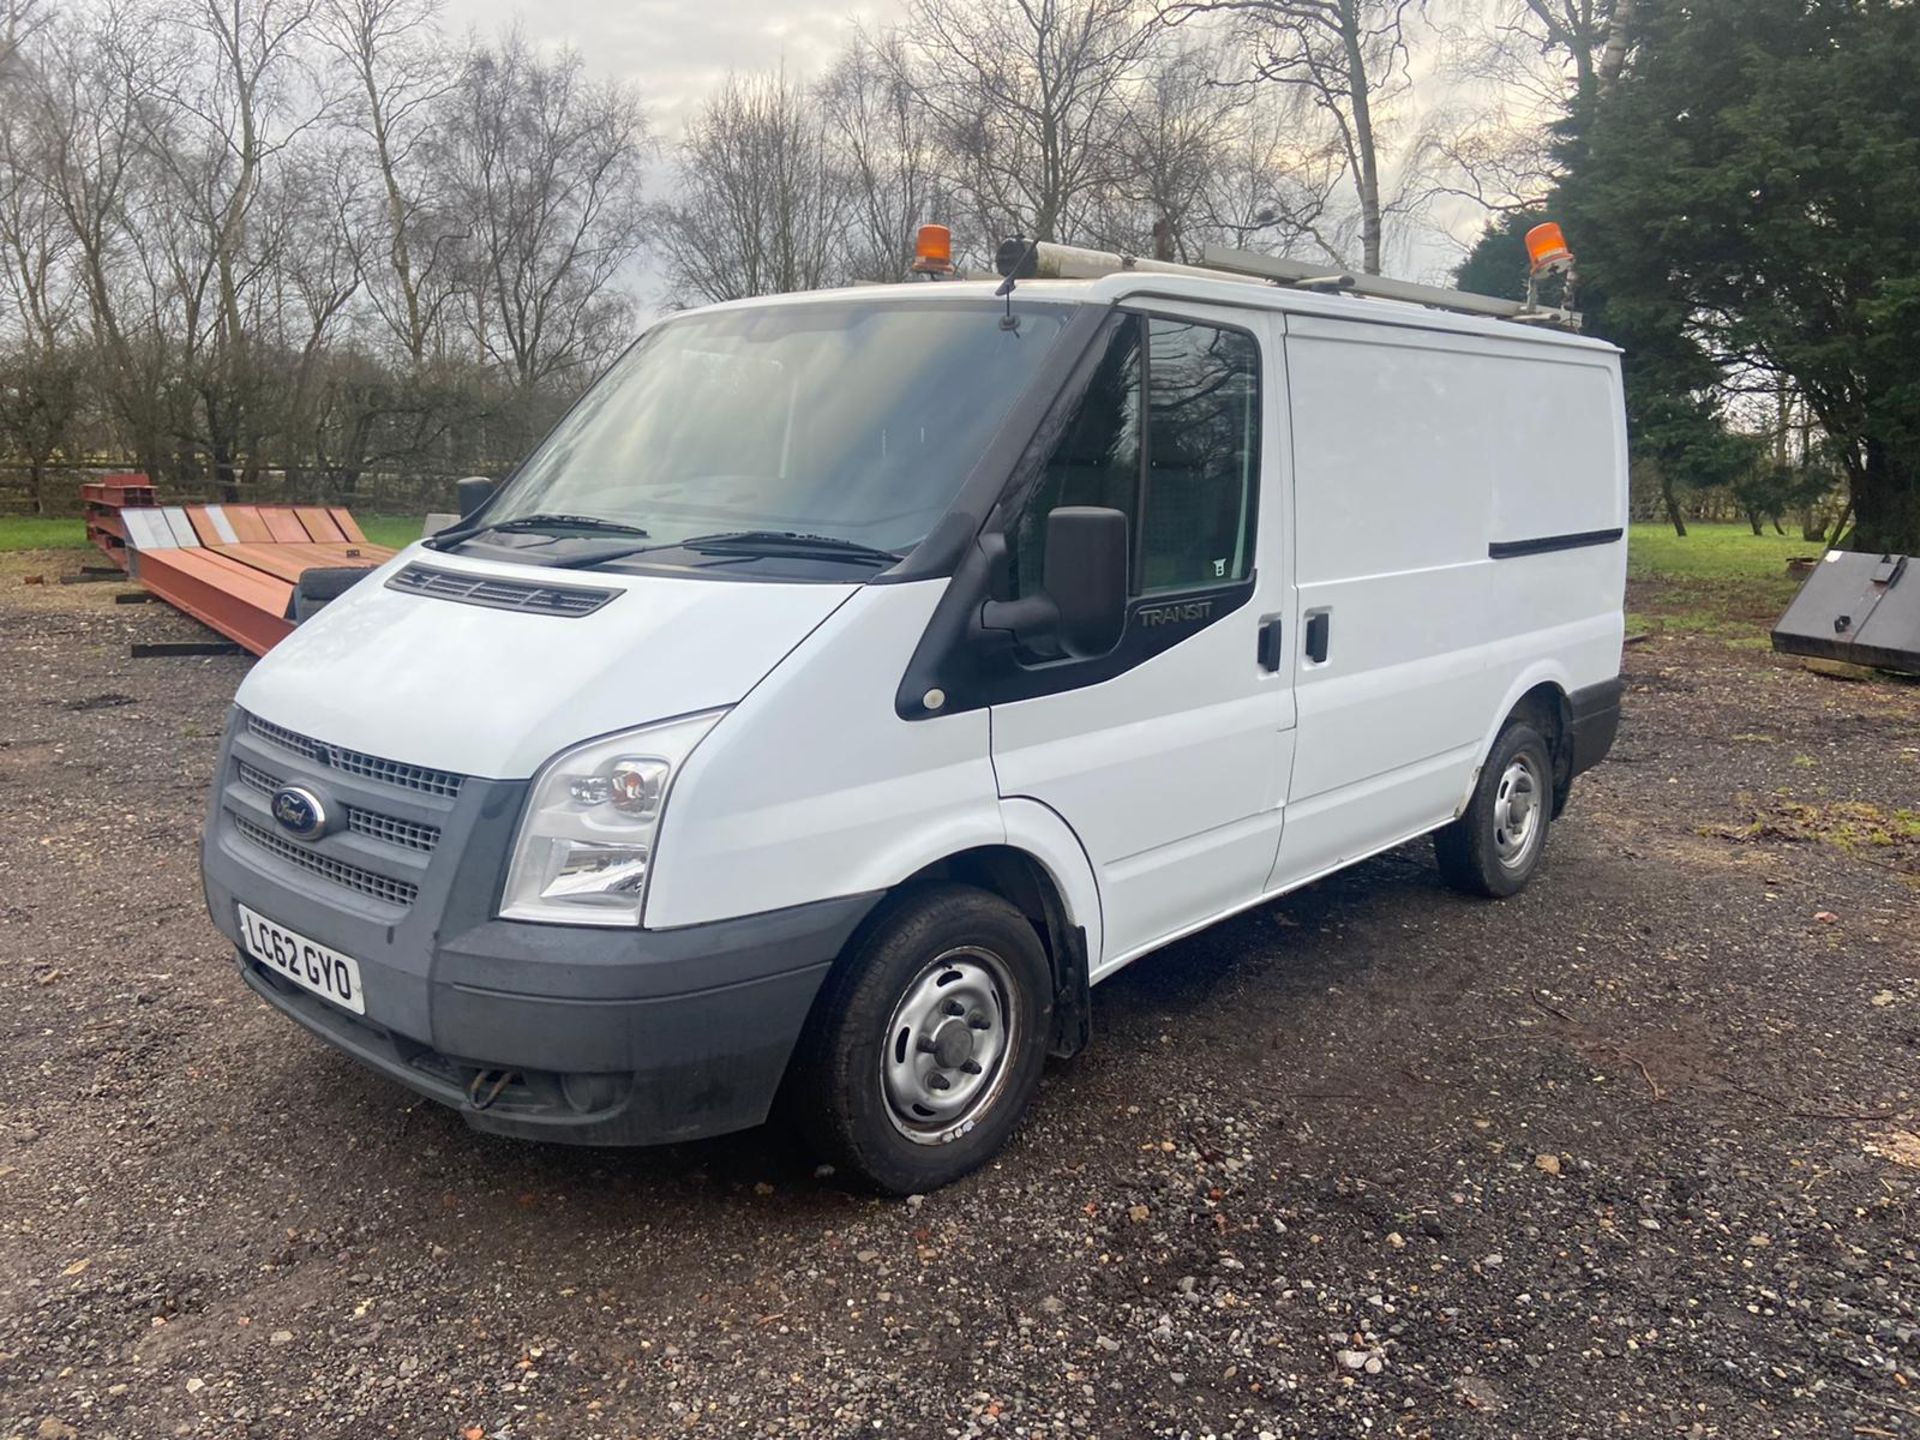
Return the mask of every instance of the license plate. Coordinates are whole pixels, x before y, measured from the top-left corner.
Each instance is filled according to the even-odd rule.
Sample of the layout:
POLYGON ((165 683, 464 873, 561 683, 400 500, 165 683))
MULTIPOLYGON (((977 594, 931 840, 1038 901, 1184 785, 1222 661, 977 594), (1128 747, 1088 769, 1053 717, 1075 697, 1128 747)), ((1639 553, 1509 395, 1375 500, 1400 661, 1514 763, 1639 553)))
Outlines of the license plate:
POLYGON ((365 1015, 365 1003, 358 964, 353 958, 324 946, 241 905, 237 907, 244 948, 252 957, 287 979, 357 1014, 365 1015))

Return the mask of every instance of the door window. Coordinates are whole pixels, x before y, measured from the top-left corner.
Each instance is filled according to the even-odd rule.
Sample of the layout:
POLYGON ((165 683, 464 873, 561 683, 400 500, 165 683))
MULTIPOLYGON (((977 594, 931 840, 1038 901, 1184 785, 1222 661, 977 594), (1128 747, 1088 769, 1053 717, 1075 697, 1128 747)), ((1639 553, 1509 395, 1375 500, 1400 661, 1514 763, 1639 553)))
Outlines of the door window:
POLYGON ((1259 445, 1259 370, 1257 344, 1246 332, 1194 322, 1129 315, 1114 331, 1091 382, 1068 419, 1013 537, 1017 594, 1031 594, 1041 587, 1046 516, 1059 505, 1117 508, 1128 516, 1132 547, 1132 592, 1144 595, 1208 588, 1243 580, 1250 574, 1259 445))

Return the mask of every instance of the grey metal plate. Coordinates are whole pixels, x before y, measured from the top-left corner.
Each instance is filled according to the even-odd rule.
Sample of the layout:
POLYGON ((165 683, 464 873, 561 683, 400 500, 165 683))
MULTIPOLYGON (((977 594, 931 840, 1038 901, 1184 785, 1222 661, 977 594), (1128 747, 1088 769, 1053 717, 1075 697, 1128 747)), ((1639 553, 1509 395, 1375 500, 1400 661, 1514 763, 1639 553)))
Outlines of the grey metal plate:
POLYGON ((1920 562, 1911 558, 1830 550, 1807 580, 1774 629, 1772 637, 1776 651, 1920 674, 1920 562))

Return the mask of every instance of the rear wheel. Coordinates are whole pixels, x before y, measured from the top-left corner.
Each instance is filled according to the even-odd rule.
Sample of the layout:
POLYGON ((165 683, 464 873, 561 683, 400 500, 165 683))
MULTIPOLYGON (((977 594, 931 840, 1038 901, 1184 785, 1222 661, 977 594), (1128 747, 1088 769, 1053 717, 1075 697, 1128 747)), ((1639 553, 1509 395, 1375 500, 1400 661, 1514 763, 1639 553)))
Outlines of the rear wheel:
POLYGON ((972 1171, 999 1150, 1028 1104, 1043 1067, 1052 1020, 1052 973, 1033 926, 1017 909, 998 897, 971 887, 944 885, 904 892, 838 963, 822 992, 787 1081, 788 1108, 838 1170, 880 1190, 903 1194, 933 1189, 972 1171))
POLYGON ((1434 834, 1435 851, 1443 877, 1461 892, 1503 899, 1525 887, 1543 858, 1552 808, 1552 765, 1546 741, 1528 722, 1515 719, 1501 731, 1463 815, 1434 834))

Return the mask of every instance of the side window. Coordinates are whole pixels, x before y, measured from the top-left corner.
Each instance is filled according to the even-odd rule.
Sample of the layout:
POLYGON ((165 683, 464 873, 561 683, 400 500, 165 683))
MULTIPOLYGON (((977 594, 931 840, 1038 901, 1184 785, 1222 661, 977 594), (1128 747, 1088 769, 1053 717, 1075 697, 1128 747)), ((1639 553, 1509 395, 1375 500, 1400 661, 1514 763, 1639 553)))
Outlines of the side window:
POLYGON ((1041 588, 1046 516, 1058 506, 1100 506, 1126 513, 1133 545, 1132 593, 1145 594, 1210 587, 1243 579, 1250 573, 1259 445, 1259 373, 1257 344, 1246 334, 1199 323, 1131 316, 1116 330, 1090 384, 1063 429, 1013 537, 1017 594, 1028 595, 1041 588))
POLYGON ((1148 467, 1136 567, 1137 593, 1207 587, 1246 578, 1251 564, 1251 533, 1259 439, 1259 385, 1257 345, 1245 332, 1156 318, 1148 321, 1148 467))
POLYGON ((1142 382, 1140 320, 1131 316, 1115 332, 1089 386, 1057 442, 1043 474, 1022 515, 1014 540, 1016 593, 1027 596, 1040 589, 1047 514, 1057 507, 1091 506, 1121 509, 1133 524, 1140 473, 1140 418, 1142 382))

